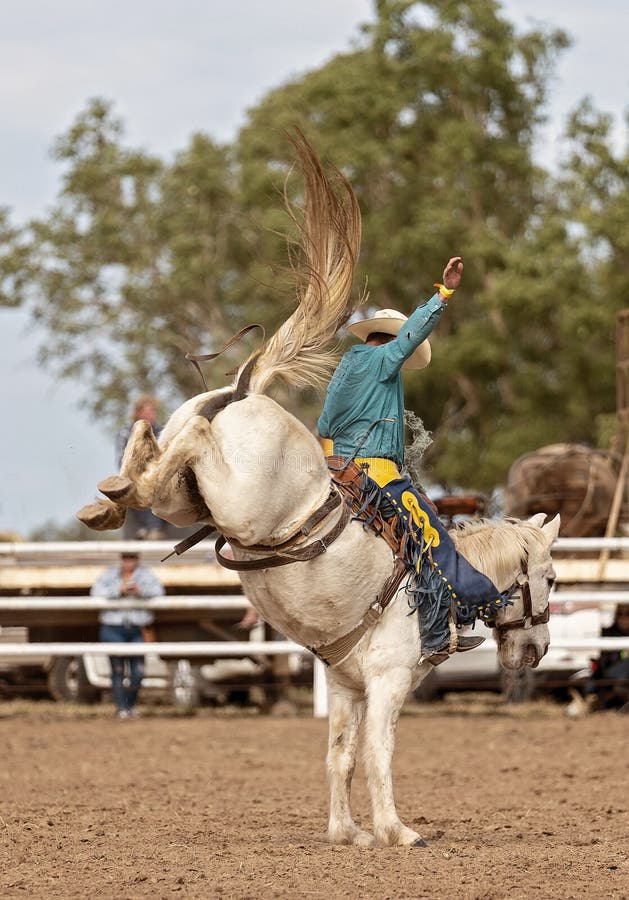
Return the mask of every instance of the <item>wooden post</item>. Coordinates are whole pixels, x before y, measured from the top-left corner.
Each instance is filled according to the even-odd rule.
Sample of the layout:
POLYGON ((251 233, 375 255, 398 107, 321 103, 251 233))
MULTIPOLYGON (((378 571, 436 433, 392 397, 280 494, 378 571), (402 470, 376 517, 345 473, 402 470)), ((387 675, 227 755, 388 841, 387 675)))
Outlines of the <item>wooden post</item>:
MULTIPOLYGON (((605 534, 606 538, 614 536, 616 530, 624 492, 626 488, 627 478, 629 470, 629 437, 627 437, 617 482, 605 534)), ((599 559, 599 569, 598 577, 601 581, 604 575, 606 564, 610 554, 610 550, 605 548, 601 552, 599 559)))
MULTIPOLYGON (((629 309, 623 309, 617 313, 616 322, 616 394, 617 434, 614 442, 618 451, 624 446, 619 473, 604 537, 614 537, 620 516, 624 494, 627 488, 627 477, 629 473, 629 309)), ((599 580, 603 578, 610 551, 604 548, 599 556, 599 580)))

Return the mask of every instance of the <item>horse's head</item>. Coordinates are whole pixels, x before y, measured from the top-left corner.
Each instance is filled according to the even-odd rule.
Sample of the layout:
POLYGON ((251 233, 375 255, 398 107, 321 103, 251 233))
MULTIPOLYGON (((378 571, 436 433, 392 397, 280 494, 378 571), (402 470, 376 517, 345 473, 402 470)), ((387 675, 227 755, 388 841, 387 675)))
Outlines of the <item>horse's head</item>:
POLYGON ((507 606, 498 613, 493 624, 501 664, 508 669, 517 669, 527 666, 536 667, 549 648, 549 595, 556 578, 551 556, 550 549, 559 532, 560 515, 543 526, 546 515, 541 512, 528 520, 515 524, 522 549, 512 581, 516 588, 512 605, 507 606))
POLYGON ((191 474, 183 485, 189 498, 192 485, 208 511, 202 520, 214 523, 224 534, 247 546, 259 543, 276 544, 290 537, 299 526, 327 497, 330 487, 326 464, 318 442, 305 426, 271 399, 263 395, 251 394, 235 400, 225 390, 201 396, 171 423, 165 429, 166 441, 174 434, 172 450, 177 442, 182 453, 170 452, 168 467, 159 473, 154 508, 157 514, 173 521, 173 509, 177 502, 177 486, 182 484, 181 470, 191 474))
POLYGON ((514 588, 511 604, 504 605, 489 623, 494 629, 500 661, 505 668, 516 669, 528 666, 536 667, 547 651, 549 643, 548 619, 549 615, 549 594, 555 579, 550 549, 559 532, 560 522, 559 514, 544 526, 545 514, 541 513, 526 521, 468 523, 452 534, 458 549, 477 568, 491 578, 501 592, 514 588))

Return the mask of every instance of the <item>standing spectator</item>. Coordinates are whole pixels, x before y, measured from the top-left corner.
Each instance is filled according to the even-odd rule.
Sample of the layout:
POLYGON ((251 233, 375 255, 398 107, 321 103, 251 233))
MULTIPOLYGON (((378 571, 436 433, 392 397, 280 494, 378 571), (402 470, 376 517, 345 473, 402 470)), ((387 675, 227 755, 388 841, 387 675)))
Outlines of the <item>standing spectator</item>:
MULTIPOLYGON (((139 396, 133 407, 130 422, 119 430, 116 436, 116 461, 119 470, 132 428, 136 421, 146 420, 151 426, 156 439, 162 431, 162 426, 157 423, 157 419, 159 407, 158 401, 150 395, 139 396)), ((142 510, 128 509, 123 528, 123 538, 128 539, 148 539, 155 540, 164 539, 167 535, 167 523, 155 516, 150 509, 142 510)))
MULTIPOLYGON (((90 592, 91 596, 104 598, 114 601, 121 598, 148 598, 164 595, 164 589, 161 583, 149 569, 140 565, 139 554, 130 552, 122 552, 119 564, 104 571, 95 582, 90 592)), ((103 642, 120 642, 139 643, 145 640, 144 630, 150 627, 154 620, 153 612, 146 609, 134 609, 127 606, 117 608, 114 602, 111 609, 102 610, 99 615, 99 639, 103 642)), ((112 679, 112 694, 119 718, 125 719, 137 716, 136 703, 144 672, 144 658, 140 656, 110 656, 112 679)))

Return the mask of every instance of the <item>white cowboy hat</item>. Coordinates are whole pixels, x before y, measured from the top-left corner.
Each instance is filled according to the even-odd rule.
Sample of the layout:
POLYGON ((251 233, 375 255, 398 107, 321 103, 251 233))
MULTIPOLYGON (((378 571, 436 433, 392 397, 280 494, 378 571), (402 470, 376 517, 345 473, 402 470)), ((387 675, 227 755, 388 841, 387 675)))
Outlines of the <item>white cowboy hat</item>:
MULTIPOLYGON (((397 335, 408 317, 393 309, 382 309, 374 316, 357 321, 347 326, 348 331, 365 342, 372 332, 381 332, 393 335, 397 335)), ((425 339, 404 363, 403 368, 408 369, 418 369, 425 368, 431 361, 431 349, 429 341, 425 339)))

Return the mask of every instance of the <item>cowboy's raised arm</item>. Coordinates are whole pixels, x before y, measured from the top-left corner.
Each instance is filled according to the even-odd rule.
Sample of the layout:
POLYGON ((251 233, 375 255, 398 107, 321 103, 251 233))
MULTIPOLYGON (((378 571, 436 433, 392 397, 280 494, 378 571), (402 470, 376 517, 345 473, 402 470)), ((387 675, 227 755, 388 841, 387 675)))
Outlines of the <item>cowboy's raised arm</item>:
POLYGON ((387 378, 395 375, 420 344, 430 335, 441 317, 453 292, 457 289, 461 281, 463 266, 461 257, 453 257, 448 262, 443 273, 443 283, 434 285, 439 289, 427 302, 415 309, 394 339, 380 348, 383 358, 383 373, 387 378))

